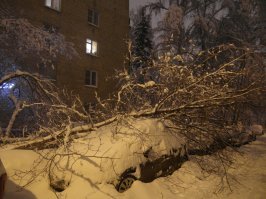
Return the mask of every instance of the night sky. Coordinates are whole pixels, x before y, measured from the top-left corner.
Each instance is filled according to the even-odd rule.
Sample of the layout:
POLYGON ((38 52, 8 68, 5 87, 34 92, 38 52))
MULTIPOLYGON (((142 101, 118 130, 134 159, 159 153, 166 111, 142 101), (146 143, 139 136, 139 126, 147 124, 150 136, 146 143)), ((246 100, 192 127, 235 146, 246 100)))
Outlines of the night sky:
POLYGON ((140 6, 142 6, 150 2, 155 2, 158 0, 129 0, 130 8, 130 10, 138 8, 140 6))
MULTIPOLYGON (((147 4, 151 2, 156 2, 159 0, 129 0, 129 4, 130 12, 135 12, 137 9, 138 8, 147 4)), ((154 29, 157 25, 158 21, 160 21, 163 15, 158 14, 158 15, 155 16, 154 14, 152 17, 152 26, 154 29)))

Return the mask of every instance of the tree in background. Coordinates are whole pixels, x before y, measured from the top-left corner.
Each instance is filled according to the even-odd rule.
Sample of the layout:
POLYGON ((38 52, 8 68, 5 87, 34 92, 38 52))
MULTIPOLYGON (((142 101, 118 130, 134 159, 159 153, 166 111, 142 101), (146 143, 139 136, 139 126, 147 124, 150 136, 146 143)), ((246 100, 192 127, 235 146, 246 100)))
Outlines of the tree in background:
POLYGON ((225 0, 170 0, 165 3, 161 1, 150 4, 149 8, 155 12, 166 11, 164 20, 159 24, 158 31, 160 32, 161 38, 159 48, 163 49, 171 44, 172 48, 179 54, 198 52, 200 50, 204 50, 225 43, 233 43, 237 46, 241 45, 246 46, 251 44, 255 45, 260 39, 261 43, 265 37, 263 33, 266 27, 264 14, 265 6, 265 2, 260 0, 245 0, 241 1, 225 0))
MULTIPOLYGON (((239 53, 243 53, 247 49, 258 52, 254 58, 260 62, 258 69, 263 63, 265 52, 265 30, 266 26, 265 19, 265 2, 260 0, 218 0, 170 0, 165 2, 160 1, 150 4, 150 9, 155 12, 164 11, 164 19, 159 23, 158 30, 160 34, 157 50, 162 54, 166 53, 180 63, 182 60, 194 62, 195 58, 198 59, 198 63, 204 62, 204 68, 205 72, 211 72, 216 69, 217 63, 221 63, 228 58, 229 54, 225 53, 214 60, 208 59, 208 62, 197 58, 199 53, 208 53, 208 50, 220 45, 229 44, 239 48, 230 52, 230 56, 238 57, 239 53), (179 61, 175 59, 179 57, 179 61)), ((254 111, 265 108, 265 104, 263 105, 261 98, 246 102, 246 105, 235 105, 230 111, 234 118, 232 122, 237 123, 239 117, 243 119, 246 112, 250 111, 245 109, 248 107, 254 111)), ((248 70, 250 59, 244 57, 235 65, 235 69, 244 68, 248 70)), ((240 77, 235 83, 235 87, 241 88, 250 83, 249 77, 240 77)), ((193 72, 198 72, 203 73, 196 66, 193 72)), ((209 55, 214 56, 211 52, 209 55)), ((265 94, 260 97, 265 97, 265 94)))
POLYGON ((153 47, 151 23, 151 19, 150 15, 146 14, 146 12, 145 8, 141 8, 138 15, 136 15, 133 21, 133 26, 131 31, 132 39, 132 56, 131 67, 133 71, 135 71, 139 69, 151 66, 152 62, 153 47))

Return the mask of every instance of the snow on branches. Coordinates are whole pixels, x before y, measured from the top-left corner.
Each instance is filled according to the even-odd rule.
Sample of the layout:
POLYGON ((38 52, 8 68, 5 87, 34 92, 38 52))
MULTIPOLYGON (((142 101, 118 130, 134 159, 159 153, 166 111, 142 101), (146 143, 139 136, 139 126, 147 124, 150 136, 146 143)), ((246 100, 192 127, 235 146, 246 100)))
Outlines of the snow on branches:
POLYGON ((42 78, 45 76, 51 78, 55 67, 54 63, 59 56, 64 56, 69 59, 78 55, 72 43, 66 41, 64 36, 58 32, 53 32, 46 30, 42 27, 35 26, 26 19, 13 16, 8 11, 5 15, 1 10, 0 15, 0 41, 1 45, 0 50, 0 89, 1 111, 1 128, 6 128, 2 133, 1 137, 5 137, 5 140, 15 135, 12 132, 15 125, 20 128, 18 137, 26 135, 22 129, 23 126, 30 126, 31 130, 25 130, 27 136, 30 132, 38 130, 44 124, 56 129, 58 126, 62 126, 65 120, 72 118, 73 114, 84 119, 86 117, 79 111, 75 112, 77 104, 81 104, 80 100, 73 97, 68 99, 73 100, 72 105, 66 105, 66 99, 62 100, 59 96, 62 95, 66 97, 66 91, 61 92, 54 86, 52 82, 42 78), (30 124, 23 124, 28 117, 30 124), (69 111, 70 114, 61 115, 69 111), (50 113, 53 109, 54 113, 50 113), (74 112, 70 113, 72 109, 74 112), (54 114, 55 112, 59 115, 54 114))
MULTIPOLYGON (((207 147, 207 143, 222 135, 228 141, 228 134, 235 128, 234 124, 241 120, 247 119, 237 115, 236 107, 241 107, 242 113, 249 103, 256 103, 256 99, 260 100, 265 93, 265 68, 258 55, 249 49, 242 48, 238 48, 230 44, 228 45, 221 45, 208 50, 200 52, 195 56, 188 58, 187 55, 178 55, 165 54, 154 61, 154 66, 145 68, 133 75, 125 74, 126 75, 119 74, 120 82, 122 82, 121 88, 115 100, 106 102, 105 107, 114 107, 111 115, 129 115, 135 117, 156 117, 164 119, 171 120, 178 128, 182 129, 184 134, 191 139, 196 136, 199 139, 202 146, 207 147), (140 78, 144 83, 139 83, 140 78), (124 77, 123 81, 120 77, 124 77)), ((194 144, 198 143, 195 139, 194 144)))

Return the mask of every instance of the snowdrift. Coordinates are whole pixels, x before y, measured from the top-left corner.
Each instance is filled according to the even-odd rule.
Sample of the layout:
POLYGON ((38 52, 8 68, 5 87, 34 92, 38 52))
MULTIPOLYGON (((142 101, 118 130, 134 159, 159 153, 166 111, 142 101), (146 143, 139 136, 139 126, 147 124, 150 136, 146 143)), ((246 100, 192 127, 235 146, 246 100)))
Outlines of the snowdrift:
POLYGON ((115 183, 123 172, 130 168, 136 168, 134 175, 138 177, 140 176, 140 165, 156 159, 165 155, 184 156, 186 155, 186 147, 185 140, 175 131, 171 131, 165 127, 164 123, 156 119, 126 119, 101 128, 93 132, 88 132, 88 135, 82 138, 76 140, 69 146, 60 149, 55 153, 59 154, 55 158, 51 176, 53 181, 62 181, 63 178, 66 183, 71 183, 73 176, 78 176, 89 181, 93 184, 98 184, 106 182, 111 183, 115 183))

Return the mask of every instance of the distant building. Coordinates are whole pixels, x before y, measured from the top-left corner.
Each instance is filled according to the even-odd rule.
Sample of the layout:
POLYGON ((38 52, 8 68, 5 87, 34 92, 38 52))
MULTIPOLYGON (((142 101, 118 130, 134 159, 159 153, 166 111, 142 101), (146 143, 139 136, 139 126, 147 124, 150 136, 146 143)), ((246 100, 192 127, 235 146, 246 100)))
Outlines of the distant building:
POLYGON ((10 0, 14 3, 16 12, 18 12, 19 16, 27 18, 30 22, 41 27, 49 31, 57 31, 65 35, 66 40, 73 43, 80 56, 70 60, 63 58, 59 59, 55 65, 55 70, 49 73, 50 78, 54 79, 58 87, 65 88, 72 91, 80 96, 85 105, 89 103, 93 102, 95 90, 101 98, 107 98, 111 92, 115 90, 116 82, 108 77, 114 74, 116 69, 122 68, 127 49, 125 42, 129 31, 129 0, 10 0))

